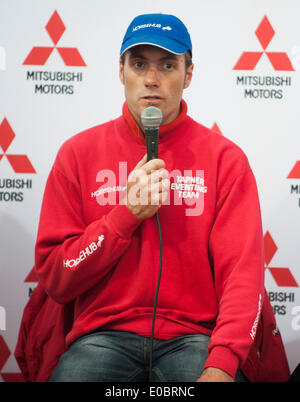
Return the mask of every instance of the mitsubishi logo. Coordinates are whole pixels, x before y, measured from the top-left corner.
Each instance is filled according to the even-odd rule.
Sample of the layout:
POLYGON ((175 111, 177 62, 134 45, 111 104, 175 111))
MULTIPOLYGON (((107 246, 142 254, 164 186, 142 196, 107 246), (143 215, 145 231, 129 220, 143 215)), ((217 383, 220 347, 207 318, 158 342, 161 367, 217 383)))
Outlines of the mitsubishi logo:
POLYGON ((36 172, 29 159, 26 155, 7 154, 6 152, 11 144, 15 137, 15 134, 6 118, 5 117, 0 125, 0 145, 4 153, 2 155, 0 152, 0 162, 4 156, 6 156, 15 173, 36 173, 36 172))
POLYGON ((4 372, 3 369, 8 360, 12 354, 3 336, 1 334, 0 336, 0 375, 2 378, 4 382, 23 382, 25 381, 21 372, 17 373, 4 372))
POLYGON ((243 53, 236 64, 233 69, 236 70, 254 70, 254 69, 264 53, 267 56, 275 71, 295 71, 288 56, 285 52, 271 52, 267 51, 267 47, 268 47, 272 39, 275 34, 275 32, 266 15, 264 17, 255 32, 256 36, 260 43, 262 47, 263 51, 252 52, 248 51, 243 53))
POLYGON ((287 177, 287 178, 292 179, 300 179, 300 161, 297 161, 291 171, 287 177))
POLYGON ((272 237, 268 231, 267 231, 264 237, 264 243, 265 257, 264 255, 265 263, 265 268, 269 270, 273 278, 278 286, 283 287, 298 287, 298 283, 296 281, 289 268, 283 267, 270 267, 270 263, 278 249, 272 237))
POLYGON ((25 65, 45 65, 45 64, 52 53, 56 48, 66 66, 86 66, 86 65, 77 48, 69 47, 58 47, 57 45, 63 34, 66 28, 56 9, 45 27, 52 41, 54 46, 50 46, 46 47, 38 46, 33 47, 29 54, 23 63, 25 65))

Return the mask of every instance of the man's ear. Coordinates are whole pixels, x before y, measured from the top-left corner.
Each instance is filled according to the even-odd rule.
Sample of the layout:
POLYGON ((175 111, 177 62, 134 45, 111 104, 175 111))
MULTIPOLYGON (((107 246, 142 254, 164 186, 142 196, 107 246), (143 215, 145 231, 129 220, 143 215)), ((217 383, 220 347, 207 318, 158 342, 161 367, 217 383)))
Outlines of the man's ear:
POLYGON ((119 66, 119 77, 122 84, 124 85, 124 64, 120 59, 119 66))
POLYGON ((192 64, 187 68, 186 73, 184 87, 184 89, 188 88, 191 82, 192 78, 194 65, 192 64))

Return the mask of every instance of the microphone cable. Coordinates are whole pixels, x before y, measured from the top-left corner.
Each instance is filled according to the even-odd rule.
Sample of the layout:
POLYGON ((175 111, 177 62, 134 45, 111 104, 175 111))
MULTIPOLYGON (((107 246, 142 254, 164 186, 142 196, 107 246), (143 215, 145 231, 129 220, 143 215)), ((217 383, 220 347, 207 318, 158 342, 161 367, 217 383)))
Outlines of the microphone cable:
POLYGON ((153 309, 152 324, 151 336, 150 345, 149 369, 149 382, 153 381, 152 380, 152 366, 153 344, 154 334, 155 324, 155 320, 157 304, 161 276, 162 270, 162 263, 163 247, 162 238, 161 227, 158 212, 156 212, 156 217, 158 229, 160 248, 159 270, 158 275, 156 290, 153 309))
MULTIPOLYGON (((162 121, 162 113, 160 109, 153 106, 149 106, 142 111, 141 116, 141 121, 145 129, 145 136, 147 151, 147 161, 158 157, 158 147, 159 131, 159 127, 162 121)), ((151 336, 150 345, 149 368, 149 383, 152 379, 152 369, 153 347, 155 320, 158 296, 161 276, 162 266, 162 238, 161 227, 159 218, 157 210, 156 217, 158 228, 160 248, 159 270, 157 283, 153 309, 152 324, 151 336)))

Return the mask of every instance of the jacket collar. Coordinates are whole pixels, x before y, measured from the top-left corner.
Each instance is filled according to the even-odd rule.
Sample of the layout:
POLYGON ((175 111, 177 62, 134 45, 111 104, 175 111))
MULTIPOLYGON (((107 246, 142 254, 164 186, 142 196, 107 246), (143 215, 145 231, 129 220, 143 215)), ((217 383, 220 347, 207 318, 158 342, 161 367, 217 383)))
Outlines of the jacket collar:
MULTIPOLYGON (((145 138, 143 133, 130 112, 128 107, 127 102, 124 102, 122 112, 123 117, 131 133, 135 135, 141 142, 145 143, 145 138)), ((174 129, 182 123, 185 119, 187 115, 187 105, 186 103, 182 98, 181 103, 181 110, 179 115, 176 119, 169 123, 164 125, 161 125, 159 129, 159 135, 160 139, 166 135, 169 132, 174 129)))

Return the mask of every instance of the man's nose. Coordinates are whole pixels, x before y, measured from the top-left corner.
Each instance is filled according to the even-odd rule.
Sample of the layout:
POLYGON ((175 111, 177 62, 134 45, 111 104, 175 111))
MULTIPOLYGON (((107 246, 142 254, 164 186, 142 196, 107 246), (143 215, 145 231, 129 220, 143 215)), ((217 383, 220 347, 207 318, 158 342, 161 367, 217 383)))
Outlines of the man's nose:
POLYGON ((146 71, 145 80, 145 86, 148 87, 157 87, 161 84, 159 84, 159 80, 157 72, 155 68, 150 68, 146 71))

